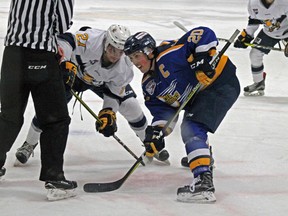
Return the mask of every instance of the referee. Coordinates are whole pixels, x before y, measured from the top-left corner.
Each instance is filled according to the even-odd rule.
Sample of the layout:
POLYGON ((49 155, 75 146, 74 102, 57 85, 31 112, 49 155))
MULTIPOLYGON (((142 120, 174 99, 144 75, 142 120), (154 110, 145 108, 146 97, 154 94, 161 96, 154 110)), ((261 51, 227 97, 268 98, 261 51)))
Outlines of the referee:
POLYGON ((10 10, 8 20, 8 25, 2 62, 0 88, 1 109, 0 118, 0 178, 4 176, 6 170, 4 166, 6 159, 6 153, 10 150, 22 127, 24 118, 23 117, 28 101, 29 93, 31 93, 37 117, 42 131, 40 139, 41 151, 41 167, 40 180, 45 182, 45 188, 48 189, 48 199, 53 200, 67 198, 75 195, 74 191, 77 186, 77 182, 65 180, 63 166, 63 157, 66 146, 67 138, 69 130, 70 119, 66 103, 64 86, 61 73, 56 55, 58 51, 57 46, 56 36, 63 33, 69 29, 72 23, 73 9, 74 0, 11 0, 10 10))

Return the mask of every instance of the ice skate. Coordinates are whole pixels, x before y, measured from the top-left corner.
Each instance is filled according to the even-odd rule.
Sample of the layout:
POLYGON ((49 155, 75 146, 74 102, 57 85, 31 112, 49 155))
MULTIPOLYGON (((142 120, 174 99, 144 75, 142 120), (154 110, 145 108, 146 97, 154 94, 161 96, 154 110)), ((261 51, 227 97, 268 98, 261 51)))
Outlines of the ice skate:
POLYGON ((216 201, 216 198, 214 194, 215 190, 213 183, 213 179, 212 174, 210 171, 208 171, 201 174, 196 178, 194 180, 192 184, 190 185, 178 188, 177 195, 177 200, 181 202, 196 203, 212 203, 216 201))
POLYGON ((4 180, 4 176, 6 172, 6 170, 3 166, 0 170, 0 181, 4 180))
POLYGON ((15 153, 16 159, 14 166, 19 166, 25 164, 26 164, 31 155, 34 156, 34 150, 38 143, 37 143, 34 145, 30 144, 25 141, 23 145, 19 148, 17 150, 16 155, 15 153))
POLYGON ((75 190, 77 187, 77 182, 75 181, 62 180, 60 181, 46 181, 45 183, 45 187, 48 191, 47 193, 47 197, 49 201, 53 201, 70 198, 71 197, 76 196, 76 194, 75 190))
POLYGON ((244 90, 244 96, 263 96, 264 94, 265 86, 265 82, 266 74, 264 71, 263 76, 263 80, 259 82, 253 84, 245 87, 244 90))
POLYGON ((154 158, 155 158, 157 163, 164 165, 170 165, 169 156, 170 158, 169 152, 167 150, 163 149, 158 153, 153 156, 155 157, 151 157, 145 156, 144 155, 143 160, 145 164, 148 163, 146 164, 152 163, 154 158))

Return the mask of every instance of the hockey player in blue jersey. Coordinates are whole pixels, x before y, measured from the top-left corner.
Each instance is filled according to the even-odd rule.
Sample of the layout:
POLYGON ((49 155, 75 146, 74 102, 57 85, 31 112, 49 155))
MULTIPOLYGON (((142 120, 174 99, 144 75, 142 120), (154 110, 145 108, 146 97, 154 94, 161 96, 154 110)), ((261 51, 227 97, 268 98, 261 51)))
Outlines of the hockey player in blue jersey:
MULTIPOLYGON (((124 47, 124 52, 138 69, 143 73, 142 86, 146 105, 153 117, 151 125, 147 127, 145 140, 146 156, 151 157, 156 153, 160 152, 165 146, 164 137, 159 135, 164 126, 175 114, 178 108, 186 99, 190 91, 200 82, 204 86, 201 90, 184 108, 184 115, 181 126, 181 134, 186 150, 190 169, 193 174, 193 180, 190 186, 180 187, 177 192, 177 200, 184 202, 215 202, 216 200, 214 193, 213 176, 210 167, 211 157, 209 147, 206 143, 208 137, 207 132, 214 133, 223 119, 238 97, 240 92, 240 87, 238 79, 236 76, 236 68, 227 56, 222 56, 215 70, 211 67, 210 63, 217 53, 216 48, 218 42, 215 33, 210 29, 206 27, 198 27, 189 31, 178 40, 168 41, 162 42, 160 46, 156 47, 156 43, 152 36, 145 32, 139 32, 129 37, 126 41, 124 47)), ((164 132, 165 136, 169 135, 172 131, 176 123, 174 120, 164 132)))

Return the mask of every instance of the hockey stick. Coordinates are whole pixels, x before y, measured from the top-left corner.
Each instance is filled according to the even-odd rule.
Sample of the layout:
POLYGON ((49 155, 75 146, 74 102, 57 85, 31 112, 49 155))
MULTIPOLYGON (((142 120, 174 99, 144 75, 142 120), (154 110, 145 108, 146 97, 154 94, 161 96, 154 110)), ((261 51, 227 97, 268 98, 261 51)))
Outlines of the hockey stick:
MULTIPOLYGON (((265 49, 277 51, 284 51, 283 49, 279 48, 272 47, 270 46, 266 46, 255 44, 247 43, 243 43, 247 46, 249 46, 253 48, 265 49)), ((185 32, 188 32, 188 29, 179 22, 178 21, 174 21, 173 24, 185 32)), ((229 40, 230 39, 220 38, 216 38, 220 41, 228 42, 229 40)))
MULTIPOLYGON (((72 88, 70 91, 73 95, 86 109, 96 120, 97 121, 101 124, 102 124, 102 121, 101 120, 90 108, 76 93, 72 88)), ((125 148, 125 150, 127 150, 137 161, 138 159, 138 157, 123 143, 114 133, 113 137, 117 142, 125 148)), ((145 166, 145 163, 143 162, 140 163, 144 166, 145 166)))
MULTIPOLYGON (((127 179, 136 169, 139 165, 142 160, 143 162, 143 158, 145 153, 145 151, 137 160, 123 177, 117 181, 105 183, 86 183, 83 188, 85 192, 107 192, 116 190, 120 188, 127 179)), ((188 102, 190 101, 193 96, 197 94, 200 89, 202 88, 202 84, 198 83, 192 90, 189 94, 186 99, 183 103, 178 109, 174 115, 165 125, 162 131, 162 137, 165 129, 166 130, 172 122, 176 119, 179 114, 183 109, 188 102)), ((235 39, 239 33, 240 32, 237 28, 231 37, 231 38, 227 41, 225 45, 218 54, 211 64, 211 66, 215 68, 221 57, 235 39)))

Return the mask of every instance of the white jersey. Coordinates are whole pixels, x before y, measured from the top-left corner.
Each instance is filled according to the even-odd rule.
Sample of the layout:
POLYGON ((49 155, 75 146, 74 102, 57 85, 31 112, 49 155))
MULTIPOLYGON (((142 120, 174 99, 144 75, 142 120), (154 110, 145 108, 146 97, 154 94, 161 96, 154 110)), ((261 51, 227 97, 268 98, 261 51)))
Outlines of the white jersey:
POLYGON ((73 49, 71 45, 67 41, 59 39, 59 46, 63 49, 64 53, 64 60, 70 60, 77 64, 78 68, 77 76, 84 82, 89 85, 99 86, 105 84, 109 89, 112 93, 120 97, 124 97, 125 93, 124 89, 132 80, 134 75, 132 63, 128 57, 124 55, 122 55, 119 61, 106 68, 101 66, 101 58, 103 54, 104 48, 104 40, 106 31, 97 29, 88 29, 84 31, 78 31, 73 34, 75 42, 75 48, 73 49))
POLYGON ((281 39, 288 38, 288 0, 276 0, 271 4, 269 8, 265 7, 261 0, 249 0, 248 9, 250 19, 258 20, 261 22, 255 23, 249 23, 246 28, 246 32, 250 35, 254 37, 254 33, 258 28, 260 24, 264 25, 263 31, 270 37, 277 39, 281 39))

